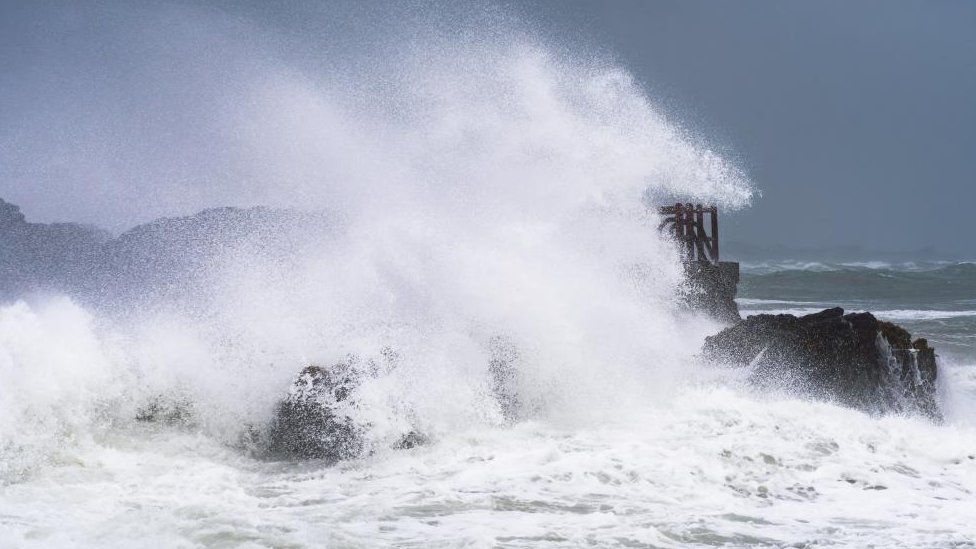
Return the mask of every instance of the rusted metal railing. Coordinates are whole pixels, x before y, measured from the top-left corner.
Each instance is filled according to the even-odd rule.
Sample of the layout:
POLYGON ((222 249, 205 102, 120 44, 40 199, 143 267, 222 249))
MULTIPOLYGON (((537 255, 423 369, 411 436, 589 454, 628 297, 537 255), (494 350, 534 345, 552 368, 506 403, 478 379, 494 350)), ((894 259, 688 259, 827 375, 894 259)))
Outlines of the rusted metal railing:
POLYGON ((668 229, 679 244, 684 261, 701 261, 716 264, 720 261, 719 256, 719 236, 717 207, 689 203, 683 204, 677 203, 673 205, 660 207, 659 212, 664 218, 658 228, 661 232, 668 229), (708 225, 710 231, 706 228, 705 215, 710 217, 708 225))

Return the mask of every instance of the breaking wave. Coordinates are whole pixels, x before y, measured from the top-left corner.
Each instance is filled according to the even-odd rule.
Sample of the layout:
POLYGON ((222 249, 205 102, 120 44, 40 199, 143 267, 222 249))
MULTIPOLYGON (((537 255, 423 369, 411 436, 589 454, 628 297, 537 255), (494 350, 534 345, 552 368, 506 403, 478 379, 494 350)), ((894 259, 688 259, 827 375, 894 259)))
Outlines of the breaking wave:
MULTIPOLYGON (((27 299, 0 309, 0 374, 13 399, 4 399, 3 451, 28 457, 7 463, 37 462, 31 432, 58 447, 97 423, 123 422, 157 399, 189 404, 195 426, 232 445, 246 425, 262 425, 298 370, 308 362, 330 364, 353 355, 368 363, 395 353, 394 371, 364 387, 360 414, 378 441, 393 436, 407 418, 433 434, 501 420, 485 385, 492 343, 500 338, 518 351, 521 391, 541 419, 572 424, 607 420, 653 399, 711 325, 706 321, 676 320, 669 309, 682 276, 672 245, 656 235, 657 216, 645 206, 649 197, 678 195, 734 208, 746 205, 752 192, 746 178, 730 163, 703 146, 653 106, 627 72, 609 61, 569 53, 515 31, 508 35, 457 42, 421 32, 396 56, 356 75, 383 87, 368 103, 356 95, 369 81, 342 85, 342 79, 296 66, 255 67, 243 81, 231 81, 235 103, 214 105, 228 131, 243 196, 261 196, 278 209, 254 211, 209 210, 200 216, 170 219, 139 227, 102 246, 94 261, 46 291, 64 297, 27 299), (304 212, 321 211, 323 223, 309 225, 304 212)), ((225 197, 236 186, 220 181, 195 187, 202 204, 225 197)), ((187 186, 162 183, 135 198, 184 192, 187 186)))
MULTIPOLYGON (((826 544, 947 545, 972 539, 973 431, 967 423, 976 389, 972 368, 947 370, 959 389, 945 427, 914 417, 875 417, 829 404, 748 391, 737 372, 700 368, 694 355, 716 324, 672 311, 683 273, 672 244, 657 235, 653 202, 678 197, 717 203, 724 210, 747 206, 753 191, 743 172, 653 105, 625 68, 571 44, 551 43, 492 8, 463 19, 362 13, 350 19, 384 20, 376 43, 353 55, 338 37, 349 16, 303 12, 297 34, 266 28, 246 18, 178 4, 128 8, 97 6, 93 16, 108 51, 132 52, 125 70, 157 84, 96 98, 85 94, 83 136, 57 124, 80 119, 60 112, 5 133, 0 150, 0 159, 20 173, 59 174, 45 159, 69 162, 79 178, 52 186, 50 200, 91 199, 121 219, 149 222, 106 242, 0 306, 0 537, 22 546, 620 545, 669 547, 826 544), (304 364, 342 361, 381 372, 364 378, 353 410, 371 452, 335 467, 252 459, 248 446, 304 364), (490 389, 489 362, 501 346, 514 360, 526 420, 510 425, 490 389), (388 446, 409 427, 432 437, 427 447, 394 452, 388 446), (119 120, 119 94, 135 109, 119 120), (90 192, 90 181, 104 181, 101 193, 90 192)), ((777 273, 744 279, 745 298, 816 302, 884 291, 941 292, 944 285, 918 276, 973 282, 970 265, 922 274, 871 270, 777 273), (797 280, 806 276, 827 280, 823 288, 797 280), (903 286, 875 288, 888 275, 903 286)))

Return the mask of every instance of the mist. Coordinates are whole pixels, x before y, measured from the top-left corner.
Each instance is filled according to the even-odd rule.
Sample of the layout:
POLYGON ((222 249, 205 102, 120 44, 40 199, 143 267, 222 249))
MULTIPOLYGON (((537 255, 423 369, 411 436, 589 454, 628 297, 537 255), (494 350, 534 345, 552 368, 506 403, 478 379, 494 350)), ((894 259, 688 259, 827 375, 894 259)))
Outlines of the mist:
MULTIPOLYGON (((541 162, 554 150, 569 144, 575 163, 564 165, 564 177, 591 180, 594 194, 601 192, 597 165, 587 174, 574 171, 591 158, 603 157, 607 169, 619 169, 661 187, 671 186, 669 168, 648 168, 663 156, 674 166, 694 161, 680 143, 682 129, 664 119, 652 122, 670 127, 667 135, 641 135, 642 125, 662 115, 626 98, 609 105, 585 96, 566 96, 579 82, 557 74, 568 52, 558 53, 501 10, 488 4, 436 11, 350 6, 292 6, 297 17, 307 18, 298 30, 294 22, 269 20, 256 9, 223 10, 174 2, 137 7, 105 3, 77 8, 6 7, 4 103, 19 106, 3 112, 0 196, 20 205, 30 220, 91 222, 117 232, 159 216, 184 214, 219 205, 343 208, 345 203, 408 200, 396 194, 397 180, 422 176, 431 192, 457 192, 476 203, 493 202, 500 192, 532 188, 542 208, 550 191, 526 163, 507 189, 486 188, 485 179, 532 154, 541 162), (526 118, 526 140, 537 139, 536 149, 482 154, 486 139, 503 138, 502 117, 526 118), (576 116, 619 126, 600 133, 580 131, 579 120, 557 120, 558 112, 542 110, 526 100, 531 94, 590 108, 576 116), (464 117, 467 112, 490 103, 494 111, 483 117, 464 117), (528 81, 535 73, 552 79, 542 84, 528 81)), ((607 57, 590 55, 579 70, 593 76, 588 85, 593 93, 636 94, 634 80, 607 57)), ((702 193, 718 192, 716 181, 745 177, 716 156, 700 175, 702 193)), ((747 195, 742 184, 727 196, 740 206, 747 195)))
MULTIPOLYGON (((95 7, 46 13, 65 42, 32 41, 30 77, 13 89, 28 103, 34 87, 57 90, 14 117, 8 133, 11 202, 21 201, 28 219, 74 219, 119 228, 163 216, 171 217, 124 233, 44 285, 44 296, 9 310, 39 332, 10 362, 11 377, 22 361, 44 362, 54 371, 74 372, 71 362, 42 349, 61 319, 80 341, 97 341, 90 360, 123 393, 124 411, 163 395, 171 401, 190 401, 202 429, 230 445, 247 425, 264 425, 302 364, 334 364, 353 356, 362 368, 389 363, 391 374, 364 385, 359 419, 377 441, 396 440, 413 421, 432 434, 500 422, 496 401, 484 390, 491 358, 499 346, 518 350, 520 394, 538 417, 572 426, 620 416, 622 406, 639 412, 680 375, 671 366, 688 360, 681 346, 658 343, 680 339, 694 346, 715 322, 671 313, 684 277, 672 242, 656 230, 659 220, 647 198, 677 196, 713 202, 730 211, 750 204, 754 190, 747 174, 655 106, 628 71, 603 53, 563 48, 491 4, 419 13, 302 10, 301 33, 292 35, 256 12, 167 4, 134 8, 102 3, 95 7), (262 210, 213 210, 184 218, 201 209, 228 205, 262 210), (375 40, 358 41, 360 30, 375 40)), ((24 400, 10 403, 10 415, 26 414, 30 390, 24 400)), ((40 429, 25 418, 22 429, 40 429)))

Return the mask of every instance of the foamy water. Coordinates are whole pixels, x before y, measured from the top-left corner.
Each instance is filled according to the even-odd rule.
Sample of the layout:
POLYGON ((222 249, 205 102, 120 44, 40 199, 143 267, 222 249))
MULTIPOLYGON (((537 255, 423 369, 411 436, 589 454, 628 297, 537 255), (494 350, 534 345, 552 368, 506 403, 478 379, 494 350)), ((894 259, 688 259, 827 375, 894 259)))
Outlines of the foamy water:
MULTIPOLYGON (((11 546, 81 545, 86 546, 232 545, 289 546, 495 546, 645 545, 663 547, 708 546, 868 545, 941 547, 970 542, 976 534, 971 519, 971 499, 976 483, 971 422, 936 426, 916 418, 873 418, 831 405, 762 397, 714 380, 686 388, 635 413, 591 427, 562 427, 534 420, 508 428, 481 427, 441 435, 431 445, 407 451, 384 451, 331 468, 315 464, 265 463, 248 458, 196 430, 151 426, 114 429, 78 445, 32 480, 4 487, 3 536, 11 546)), ((970 392, 962 397, 972 402, 976 380, 970 371, 968 380, 952 379, 970 392)))
POLYGON ((606 59, 551 45, 502 18, 457 35, 409 28, 392 58, 368 57, 373 65, 339 75, 291 62, 264 33, 238 49, 220 14, 173 9, 165 17, 191 20, 194 31, 217 34, 238 60, 262 55, 213 99, 223 149, 192 194, 149 161, 131 193, 143 199, 189 194, 194 206, 265 203, 291 210, 326 212, 330 223, 315 229, 272 220, 249 236, 227 241, 194 236, 190 246, 161 246, 149 228, 121 240, 139 259, 95 279, 0 304, 0 546, 154 547, 167 546, 726 546, 823 544, 939 547, 972 541, 971 501, 976 485, 976 432, 971 421, 976 385, 971 362, 945 363, 943 381, 948 421, 940 426, 916 417, 874 417, 828 404, 752 392, 741 372, 707 368, 694 357, 706 336, 721 327, 708 319, 676 313, 673 300, 683 282, 675 248, 656 234, 657 217, 645 202, 677 195, 732 209, 748 205, 753 192, 745 174, 653 106, 624 68, 606 59), (271 462, 254 455, 247 436, 266 425, 276 404, 305 363, 331 364, 350 356, 382 367, 357 390, 351 417, 365 427, 366 454, 333 467, 317 462, 271 462), (499 341, 516 351, 517 389, 526 413, 518 423, 507 421, 490 389, 489 361, 499 341), (180 422, 142 422, 135 419, 152 402, 186 411, 180 422), (390 444, 414 428, 431 437, 429 445, 395 452, 390 444))

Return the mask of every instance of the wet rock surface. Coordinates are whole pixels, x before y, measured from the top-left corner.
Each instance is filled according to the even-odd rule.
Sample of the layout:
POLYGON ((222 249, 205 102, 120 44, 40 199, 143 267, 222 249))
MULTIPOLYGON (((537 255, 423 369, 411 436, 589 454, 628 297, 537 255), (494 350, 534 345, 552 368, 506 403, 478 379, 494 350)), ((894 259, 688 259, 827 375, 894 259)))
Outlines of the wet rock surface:
POLYGON ((751 379, 758 384, 783 387, 873 413, 918 412, 934 418, 942 418, 936 392, 937 365, 935 352, 924 339, 913 340, 908 332, 895 324, 880 321, 869 313, 845 313, 840 307, 805 316, 763 314, 749 317, 713 336, 706 338, 704 353, 710 360, 734 365, 751 367, 751 379))
MULTIPOLYGON (((266 429, 250 429, 242 444, 271 459, 317 459, 333 464, 339 461, 370 454, 371 450, 367 437, 370 425, 356 421, 357 391, 364 381, 388 374, 397 367, 398 357, 394 351, 385 348, 378 360, 362 360, 353 356, 327 367, 312 365, 305 367, 296 378, 285 397, 276 406, 272 421, 266 429)), ((502 336, 489 340, 488 389, 498 404, 501 417, 506 423, 514 423, 522 417, 522 406, 517 390, 518 375, 516 366, 518 352, 513 343, 502 336)), ((389 445, 397 451, 430 444, 431 438, 421 430, 414 427, 407 429, 389 445)))
POLYGON ((356 425, 345 411, 355 403, 350 398, 359 381, 358 376, 348 365, 340 363, 328 368, 309 366, 302 370, 285 399, 278 404, 268 435, 267 452, 271 457, 289 459, 321 459, 331 463, 361 455, 364 447, 361 427, 356 425))

